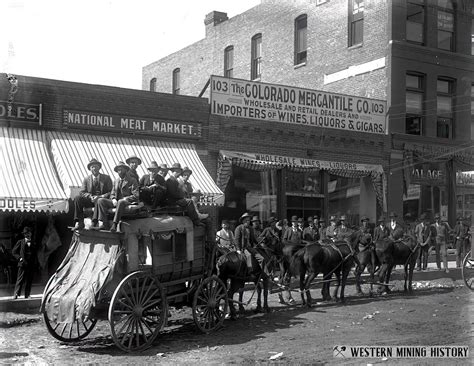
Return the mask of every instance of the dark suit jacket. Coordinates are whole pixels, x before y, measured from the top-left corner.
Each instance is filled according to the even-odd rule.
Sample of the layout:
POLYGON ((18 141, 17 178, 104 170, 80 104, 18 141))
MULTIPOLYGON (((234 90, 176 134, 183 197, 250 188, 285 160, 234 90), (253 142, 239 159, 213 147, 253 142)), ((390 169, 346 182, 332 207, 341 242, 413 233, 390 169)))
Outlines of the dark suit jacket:
POLYGON ((153 184, 154 184, 158 185, 160 189, 165 190, 166 190, 166 184, 165 180, 161 175, 157 174, 154 176, 154 180, 152 182, 149 174, 146 174, 140 178, 139 185, 142 189, 148 187, 153 184))
POLYGON ((182 199, 185 198, 185 193, 180 184, 178 180, 174 176, 170 176, 166 181, 167 199, 169 202, 173 204, 182 199))
POLYGON ((138 183, 135 179, 128 175, 126 175, 123 180, 122 185, 120 177, 114 181, 113 188, 110 195, 110 199, 124 199, 130 203, 137 203, 139 196, 138 183), (121 193, 119 197, 117 195, 119 191, 119 187, 121 193))
POLYGON ((28 257, 26 254, 26 240, 24 239, 20 239, 15 245, 12 251, 12 254, 19 262, 20 258, 24 260, 20 263, 25 266, 30 266, 35 264, 37 258, 36 253, 37 249, 33 240, 31 242, 30 250, 30 254, 28 257))
POLYGON ((381 225, 377 225, 374 230, 373 240, 375 241, 383 239, 388 237, 390 233, 389 232, 388 228, 385 226, 383 229, 379 226, 381 225))
POLYGON ((390 236, 391 235, 396 231, 402 230, 403 232, 403 227, 397 222, 396 221, 396 225, 394 229, 392 229, 391 224, 392 223, 388 223, 387 228, 388 226, 389 232, 390 236))
MULTIPOLYGON (((112 181, 109 175, 104 174, 100 174, 99 176, 100 194, 99 198, 108 198, 113 186, 112 181)), ((86 198, 90 199, 92 194, 91 195, 93 184, 93 176, 92 174, 84 178, 80 192, 80 196, 86 198)))
POLYGON ((236 227, 234 235, 235 241, 236 246, 238 250, 243 250, 249 247, 253 247, 257 242, 253 228, 251 227, 246 228, 243 224, 241 224, 236 227), (248 233, 247 231, 246 229, 248 229, 248 233))

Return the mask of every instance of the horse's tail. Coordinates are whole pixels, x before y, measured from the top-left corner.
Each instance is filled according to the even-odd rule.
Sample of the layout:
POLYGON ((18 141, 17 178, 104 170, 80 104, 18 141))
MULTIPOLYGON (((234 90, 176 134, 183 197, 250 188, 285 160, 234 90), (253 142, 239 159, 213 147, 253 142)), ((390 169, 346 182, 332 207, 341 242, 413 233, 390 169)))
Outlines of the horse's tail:
POLYGON ((289 276, 293 276, 300 273, 306 269, 306 267, 304 261, 304 257, 306 250, 306 248, 301 248, 292 256, 290 260, 289 271, 289 276))

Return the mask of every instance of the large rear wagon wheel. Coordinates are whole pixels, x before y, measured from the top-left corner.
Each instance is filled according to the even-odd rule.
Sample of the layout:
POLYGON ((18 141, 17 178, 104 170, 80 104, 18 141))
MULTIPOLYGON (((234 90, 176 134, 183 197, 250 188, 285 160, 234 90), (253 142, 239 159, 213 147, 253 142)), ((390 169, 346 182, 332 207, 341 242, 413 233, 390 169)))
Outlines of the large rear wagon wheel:
POLYGON ((462 272, 462 276, 466 286, 471 290, 474 290, 474 259, 471 259, 471 252, 468 252, 465 257, 463 261, 462 272))
POLYGON ((82 339, 86 337, 93 329, 97 322, 97 319, 90 319, 82 321, 78 320, 72 323, 60 323, 52 321, 48 318, 46 311, 43 316, 46 326, 51 335, 55 338, 63 342, 74 342, 82 339))
POLYGON ((216 276, 211 276, 202 281, 197 290, 194 296, 192 309, 193 313, 193 318, 196 325, 203 333, 208 333, 222 326, 227 312, 228 301, 226 285, 216 276))
POLYGON ((163 287, 155 277, 148 273, 144 272, 135 272, 125 277, 120 283, 114 293, 109 308, 108 319, 110 324, 112 337, 116 345, 121 349, 127 352, 132 352, 142 350, 150 347, 164 325, 167 314, 167 304, 163 287))

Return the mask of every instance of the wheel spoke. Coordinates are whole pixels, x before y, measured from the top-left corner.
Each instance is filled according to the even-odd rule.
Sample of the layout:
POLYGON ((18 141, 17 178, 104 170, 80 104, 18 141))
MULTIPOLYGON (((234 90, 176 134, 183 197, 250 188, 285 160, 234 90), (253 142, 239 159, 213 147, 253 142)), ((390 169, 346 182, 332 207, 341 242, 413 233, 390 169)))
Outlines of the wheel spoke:
POLYGON ((156 305, 157 304, 161 303, 163 299, 159 298, 158 299, 150 303, 145 306, 145 305, 144 303, 143 309, 145 310, 156 305))
POLYGON ((151 285, 149 286, 147 286, 147 283, 148 277, 144 277, 141 291, 139 297, 139 303, 143 303, 143 299, 147 296, 149 291, 151 287, 151 285), (144 291, 146 290, 146 292, 144 291), (145 295, 144 293, 145 292, 145 295))
POLYGON ((148 330, 152 335, 153 333, 153 331, 148 324, 149 323, 143 320, 145 319, 141 319, 140 322, 145 325, 148 330))
POLYGON ((159 324, 159 322, 151 318, 145 316, 142 318, 152 324, 159 324))
POLYGON ((120 329, 117 333, 117 334, 121 334, 122 332, 125 328, 130 322, 132 318, 132 315, 128 315, 128 316, 119 320, 115 325, 117 326, 120 322, 125 321, 120 329))
POLYGON ((134 295, 135 295, 134 290, 132 285, 132 281, 128 281, 130 282, 127 282, 127 285, 130 290, 129 297, 134 301, 130 302, 134 305, 138 304, 137 303, 137 302, 134 295))
POLYGON ((123 294, 123 297, 126 298, 133 308, 134 304, 135 305, 137 304, 131 300, 129 296, 125 291, 124 289, 121 289, 121 294, 123 294))
POLYGON ((129 309, 131 310, 129 311, 133 311, 133 307, 128 304, 126 304, 126 303, 121 300, 123 299, 118 299, 117 302, 122 305, 128 308, 129 309))
MULTIPOLYGON (((156 288, 151 295, 147 296, 146 299, 142 299, 141 304, 145 304, 157 294, 160 290, 160 288, 156 288)), ((150 286, 151 288, 151 285, 150 286)))

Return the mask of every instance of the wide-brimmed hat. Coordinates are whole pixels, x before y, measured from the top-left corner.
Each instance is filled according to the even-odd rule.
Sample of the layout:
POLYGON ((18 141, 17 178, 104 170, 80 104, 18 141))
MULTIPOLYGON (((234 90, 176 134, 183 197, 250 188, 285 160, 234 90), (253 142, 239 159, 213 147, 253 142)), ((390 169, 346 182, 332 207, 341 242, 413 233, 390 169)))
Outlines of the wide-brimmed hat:
POLYGON ((337 217, 335 215, 331 215, 329 219, 330 223, 332 221, 336 222, 334 221, 337 221, 337 217))
POLYGON ((26 226, 25 226, 22 231, 23 234, 30 233, 30 234, 32 233, 32 229, 30 227, 26 226))
POLYGON ((309 216, 307 219, 308 222, 313 222, 314 218, 313 220, 313 216, 309 216))
POLYGON ((293 222, 297 222, 298 220, 297 216, 295 215, 292 216, 290 221, 293 222))
POLYGON ((319 223, 325 223, 325 219, 322 217, 320 218, 319 219, 319 223))
POLYGON ((159 170, 160 168, 156 162, 157 161, 152 161, 147 168, 147 170, 159 170))
POLYGON ((114 171, 117 172, 118 172, 118 168, 121 167, 125 168, 127 171, 130 170, 130 167, 126 164, 124 162, 120 162, 114 167, 114 171))
POLYGON ((393 218, 391 217, 395 218, 399 216, 394 212, 392 211, 391 213, 390 211, 389 218, 393 218))
POLYGON ((174 171, 180 170, 182 172, 183 170, 180 163, 174 163, 169 169, 169 170, 174 171))
POLYGON ((460 216, 459 215, 456 219, 456 221, 461 221, 464 219, 460 216))
POLYGON ((299 217, 297 221, 299 223, 303 223, 304 222, 303 218, 299 217))
POLYGON ((240 223, 241 222, 245 219, 247 218, 251 218, 252 217, 249 213, 245 212, 244 215, 243 213, 239 219, 240 223))
POLYGON ((189 173, 190 176, 192 174, 192 170, 188 167, 187 166, 183 168, 182 174, 184 175, 185 173, 189 173))
POLYGON ((419 218, 420 220, 424 220, 427 219, 427 215, 424 213, 422 213, 419 218))
POLYGON ((100 170, 102 166, 102 164, 96 159, 94 158, 93 157, 87 165, 87 169, 90 170, 90 167, 93 165, 98 165, 100 170))
POLYGON ((364 215, 362 216, 360 221, 362 222, 365 221, 370 221, 370 219, 366 216, 364 215))
POLYGON ((380 223, 381 222, 385 222, 385 217, 383 216, 381 216, 379 217, 377 222, 380 223))
POLYGON ((257 216, 253 216, 251 220, 251 222, 254 222, 259 221, 260 223, 260 218, 257 216))
POLYGON ((130 157, 126 159, 126 163, 129 164, 131 163, 129 162, 133 159, 136 159, 138 161, 138 165, 141 165, 142 162, 141 159, 136 156, 130 156, 130 157))
POLYGON ((340 221, 346 221, 347 220, 346 215, 342 215, 340 218, 340 221))
POLYGON ((434 219, 440 219, 441 218, 440 213, 436 213, 434 216, 434 219))
POLYGON ((269 216, 268 223, 269 224, 270 224, 274 222, 278 222, 278 221, 275 217, 271 216, 270 218, 269 216))

